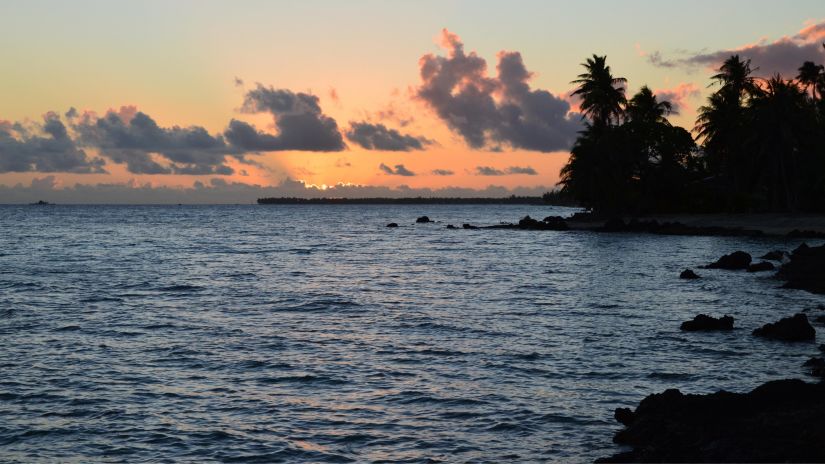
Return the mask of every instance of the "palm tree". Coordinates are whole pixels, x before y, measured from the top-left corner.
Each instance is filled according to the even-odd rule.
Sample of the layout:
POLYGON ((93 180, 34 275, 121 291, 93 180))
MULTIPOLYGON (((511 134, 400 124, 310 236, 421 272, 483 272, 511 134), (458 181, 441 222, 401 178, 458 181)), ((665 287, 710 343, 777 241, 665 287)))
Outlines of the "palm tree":
POLYGON ((712 79, 717 82, 710 84, 721 84, 719 92, 727 99, 730 104, 736 103, 741 104, 743 99, 750 96, 758 95, 760 91, 756 78, 752 76, 753 71, 750 66, 752 60, 748 59, 743 61, 738 55, 733 55, 724 61, 717 74, 713 75, 712 79))
POLYGON ((626 103, 625 90, 626 78, 617 78, 612 75, 610 66, 606 65, 606 56, 594 55, 581 65, 586 69, 585 73, 579 75, 577 79, 571 82, 579 87, 571 94, 582 98, 581 108, 584 114, 592 120, 594 126, 602 126, 620 122, 623 115, 623 107, 626 103))
POLYGON ((818 100, 817 90, 822 87, 825 80, 825 66, 816 64, 810 61, 806 61, 798 70, 799 72, 797 79, 807 90, 811 92, 814 101, 818 100))
POLYGON ((638 93, 631 98, 627 105, 627 116, 629 120, 633 121, 663 124, 670 125, 666 117, 674 112, 672 104, 668 101, 659 101, 648 86, 643 86, 638 93))

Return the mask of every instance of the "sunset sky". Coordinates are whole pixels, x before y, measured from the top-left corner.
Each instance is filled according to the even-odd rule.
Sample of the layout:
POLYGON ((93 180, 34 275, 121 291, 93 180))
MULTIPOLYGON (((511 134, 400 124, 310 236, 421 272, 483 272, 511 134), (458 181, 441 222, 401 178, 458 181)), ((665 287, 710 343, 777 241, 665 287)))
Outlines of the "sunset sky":
POLYGON ((239 189, 253 198, 258 189, 273 194, 317 194, 322 187, 345 183, 349 187, 327 190, 336 194, 406 192, 445 189, 484 189, 492 185, 525 193, 553 188, 581 122, 569 93, 582 61, 593 53, 606 55, 615 74, 629 79, 629 94, 645 84, 680 108, 670 121, 689 128, 706 95, 712 68, 735 50, 752 60, 762 76, 780 72, 790 78, 805 59, 825 63, 825 10, 821 0, 795 0, 791 7, 768 1, 596 2, 378 1, 71 1, 10 1, 0 5, 0 203, 30 200, 50 191, 52 201, 68 190, 118 189, 124 201, 173 201, 176 189, 239 189))

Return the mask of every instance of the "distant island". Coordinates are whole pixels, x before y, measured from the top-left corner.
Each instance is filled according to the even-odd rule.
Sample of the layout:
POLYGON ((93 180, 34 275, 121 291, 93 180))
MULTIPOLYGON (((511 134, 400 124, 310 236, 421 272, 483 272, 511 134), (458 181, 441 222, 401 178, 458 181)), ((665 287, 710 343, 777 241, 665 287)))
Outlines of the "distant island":
POLYGON ((440 204, 473 205, 473 204, 530 205, 579 206, 576 202, 567 196, 557 191, 548 192, 541 196, 520 196, 476 198, 470 197, 414 197, 392 198, 385 197, 363 198, 303 198, 293 197, 261 198, 257 200, 257 204, 268 205, 299 205, 340 204, 344 205, 383 204, 423 204, 427 205, 440 204))

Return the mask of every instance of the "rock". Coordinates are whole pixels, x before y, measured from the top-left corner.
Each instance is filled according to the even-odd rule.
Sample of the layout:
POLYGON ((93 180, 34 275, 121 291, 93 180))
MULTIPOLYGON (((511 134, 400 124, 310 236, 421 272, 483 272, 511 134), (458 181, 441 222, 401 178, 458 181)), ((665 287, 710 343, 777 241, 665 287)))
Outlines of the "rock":
POLYGON ((449 224, 445 227, 448 229, 457 229, 457 227, 451 224, 449 224))
POLYGON ((683 322, 679 328, 684 331, 724 331, 733 330, 734 318, 726 315, 720 318, 716 318, 703 314, 699 314, 692 319, 694 320, 683 322))
POLYGON ((777 322, 773 323, 769 323, 760 328, 754 330, 753 335, 766 338, 785 341, 807 341, 815 339, 815 330, 808 321, 807 317, 802 312, 790 317, 783 318, 777 322))
POLYGON ((751 256, 747 253, 742 251, 736 251, 736 252, 723 256, 715 262, 704 267, 708 269, 718 269, 735 270, 746 269, 752 260, 751 256))
POLYGON ((783 261, 783 260, 786 255, 785 251, 775 250, 767 253, 761 257, 759 258, 764 260, 779 261, 783 261))
POLYGON ((673 389, 646 397, 633 412, 616 413, 617 420, 620 416, 627 421, 626 427, 614 435, 614 443, 632 446, 632 450, 596 462, 825 462, 825 387, 825 383, 811 384, 795 379, 768 382, 745 394, 722 391, 706 395, 685 394, 673 389))
POLYGON ((813 357, 804 363, 803 362, 803 367, 809 367, 808 374, 815 377, 825 377, 825 360, 821 357, 813 357))
POLYGON ((416 219, 416 223, 427 223, 436 222, 431 220, 429 220, 431 219, 427 216, 421 216, 416 219))
POLYGON ((462 226, 463 229, 479 229, 479 227, 464 223, 462 226))
POLYGON ((543 219, 545 229, 552 230, 557 230, 562 231, 569 230, 569 227, 565 219, 560 216, 548 216, 543 219))
POLYGON ((393 222, 394 223, 390 223, 386 225, 386 227, 393 228, 399 227, 398 226, 398 224, 393 222))
POLYGON ((821 352, 825 352, 825 344, 820 344, 819 347, 819 349, 821 352))
POLYGON ((816 231, 812 230, 803 230, 795 229, 787 234, 787 238, 825 238, 825 232, 816 231))
POLYGON ((682 271, 679 277, 682 279, 699 279, 702 278, 693 271, 694 270, 688 269, 684 269, 686 270, 682 271))
POLYGON ((626 230, 626 225, 624 221, 620 218, 612 218, 605 222, 601 229, 602 231, 609 232, 622 232, 626 230))
POLYGON ((624 425, 628 425, 633 422, 635 416, 632 410, 628 408, 617 408, 614 413, 614 418, 620 423, 624 425))
POLYGON ((772 263, 765 261, 749 265, 746 270, 751 273, 758 272, 762 272, 771 271, 775 269, 775 267, 772 263))
POLYGON ((811 247, 804 243, 794 250, 790 256, 790 260, 781 266, 777 275, 780 278, 786 281, 785 288, 800 289, 819 294, 825 294, 825 245, 817 247, 811 247))
POLYGON ((568 226, 565 220, 558 216, 549 216, 541 221, 531 218, 529 215, 519 220, 518 224, 515 226, 508 224, 503 224, 495 228, 514 228, 532 230, 569 230, 568 226))

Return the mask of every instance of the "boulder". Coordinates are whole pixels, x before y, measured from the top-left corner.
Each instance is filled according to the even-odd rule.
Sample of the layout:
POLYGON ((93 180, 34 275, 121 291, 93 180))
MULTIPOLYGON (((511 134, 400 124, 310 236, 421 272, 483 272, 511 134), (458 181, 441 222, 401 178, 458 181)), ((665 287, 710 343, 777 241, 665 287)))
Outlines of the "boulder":
POLYGON ((806 315, 799 313, 791 317, 784 318, 774 323, 769 323, 760 328, 754 330, 753 335, 760 337, 784 341, 809 341, 815 339, 815 330, 809 323, 806 315))
POLYGON ((760 258, 760 259, 773 261, 782 261, 786 255, 785 251, 775 250, 767 253, 761 257, 760 258))
POLYGON ((457 227, 451 224, 449 224, 445 227, 448 229, 457 229, 457 227))
POLYGON ((808 368, 808 374, 815 377, 825 377, 825 360, 821 357, 813 357, 806 361, 802 366, 808 368))
POLYGON ((429 223, 434 222, 427 216, 421 216, 416 219, 416 223, 429 223))
POLYGON ((796 379, 768 382, 745 394, 722 391, 706 395, 684 394, 674 389, 645 397, 634 411, 616 411, 615 418, 621 418, 625 428, 614 435, 614 443, 631 446, 632 450, 596 462, 825 462, 825 387, 825 383, 812 384, 796 379))
POLYGON ((693 270, 689 269, 685 269, 685 270, 681 272, 679 277, 682 279, 688 279, 690 280, 694 279, 698 279, 702 278, 693 271, 693 270))
POLYGON ((605 222, 601 229, 602 231, 609 232, 622 232, 626 230, 626 225, 624 221, 620 218, 612 218, 605 222))
POLYGON ((825 245, 815 247, 811 247, 804 243, 791 253, 790 260, 781 266, 777 275, 780 278, 786 281, 785 288, 800 289, 819 294, 825 294, 825 245))
POLYGON ((390 223, 386 225, 386 227, 393 228, 399 227, 398 226, 398 224, 393 222, 394 223, 390 223))
POLYGON ((726 315, 720 318, 716 318, 703 314, 698 314, 693 320, 684 322, 681 324, 680 329, 684 331, 726 331, 733 330, 734 318, 726 315))
MULTIPOLYGON (((568 230, 568 226, 565 220, 558 216, 549 216, 541 221, 531 218, 529 215, 519 220, 518 225, 514 227, 521 229, 534 230, 568 230)), ((511 228, 514 226, 508 224, 502 224, 502 227, 511 228)))
POLYGON ((708 269, 716 269, 735 270, 746 269, 750 264, 752 260, 751 255, 742 251, 736 251, 736 252, 723 256, 715 262, 704 267, 708 269))
POLYGON ((763 272, 775 270, 775 266, 771 263, 767 261, 751 264, 747 267, 746 271, 751 273, 758 272, 763 272))
POLYGON ((462 225, 463 230, 464 229, 480 229, 478 228, 480 227, 469 224, 466 223, 462 225))

